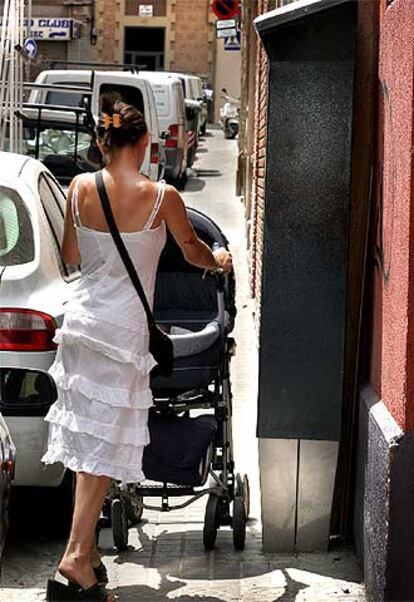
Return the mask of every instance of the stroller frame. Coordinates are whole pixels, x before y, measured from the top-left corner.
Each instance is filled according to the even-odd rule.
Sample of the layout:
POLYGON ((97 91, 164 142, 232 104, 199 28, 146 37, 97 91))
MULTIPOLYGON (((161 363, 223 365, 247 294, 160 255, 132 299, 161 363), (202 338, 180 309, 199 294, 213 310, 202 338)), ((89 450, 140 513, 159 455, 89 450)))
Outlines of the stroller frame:
MULTIPOLYGON (((248 478, 235 473, 235 465, 233 453, 232 418, 232 396, 230 376, 231 357, 235 352, 235 339, 229 335, 232 326, 222 327, 220 333, 220 357, 217 371, 213 380, 206 386, 188 390, 153 389, 155 410, 161 413, 176 415, 189 415, 192 411, 207 410, 214 411, 214 415, 221 428, 211 446, 211 457, 208 466, 209 482, 204 486, 188 486, 165 483, 121 484, 114 482, 104 504, 103 517, 99 526, 112 526, 115 547, 120 551, 125 550, 128 544, 128 526, 139 522, 145 509, 163 512, 184 509, 204 496, 208 496, 204 520, 203 543, 206 550, 212 550, 215 546, 218 529, 222 526, 230 526, 233 531, 233 543, 236 550, 244 549, 247 522, 250 510, 250 495, 248 478), (144 501, 146 497, 160 498, 160 505, 148 504, 144 501), (184 497, 190 498, 181 503, 171 503, 172 498, 184 497)), ((226 301, 226 287, 228 276, 220 274, 214 277, 216 282, 218 318, 222 325, 226 325, 226 312, 229 313, 229 305, 226 301)), ((235 317, 235 308, 230 307, 230 321, 235 317)), ((226 238, 222 235, 219 245, 227 244, 226 238)))

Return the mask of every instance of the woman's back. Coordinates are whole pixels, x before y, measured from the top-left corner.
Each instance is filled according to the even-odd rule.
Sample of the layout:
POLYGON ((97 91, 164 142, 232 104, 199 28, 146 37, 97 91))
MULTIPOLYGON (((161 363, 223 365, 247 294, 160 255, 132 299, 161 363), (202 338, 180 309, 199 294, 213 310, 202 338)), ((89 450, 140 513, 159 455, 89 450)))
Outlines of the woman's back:
MULTIPOLYGON (((71 199, 78 246, 80 255, 82 277, 77 288, 68 305, 67 311, 86 316, 98 321, 115 324, 121 323, 134 331, 146 331, 146 317, 140 300, 131 282, 108 228, 97 190, 94 175, 88 174, 78 179, 74 186, 71 199)), ((166 228, 164 223, 159 217, 159 211, 163 202, 165 187, 163 183, 157 184, 138 180, 126 186, 104 173, 104 180, 117 226, 149 300, 152 305, 155 285, 157 265, 166 239, 166 228)))
MULTIPOLYGON (((119 230, 126 233, 137 232, 147 228, 153 210, 156 204, 159 191, 159 185, 146 179, 138 174, 132 176, 130 171, 126 169, 124 174, 120 173, 114 175, 108 170, 103 171, 105 187, 111 202, 112 211, 119 230)), ((75 187, 80 220, 83 226, 102 232, 108 232, 108 228, 97 190, 94 174, 86 174, 77 179, 75 187)), ((161 220, 154 216, 154 220, 150 227, 155 228, 160 224, 161 220)))

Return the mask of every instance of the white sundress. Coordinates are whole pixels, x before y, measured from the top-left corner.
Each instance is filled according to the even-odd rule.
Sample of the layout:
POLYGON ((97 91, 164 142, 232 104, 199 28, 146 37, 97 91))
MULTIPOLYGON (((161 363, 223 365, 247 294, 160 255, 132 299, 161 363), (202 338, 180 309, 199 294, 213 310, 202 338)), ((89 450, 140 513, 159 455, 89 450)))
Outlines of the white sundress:
MULTIPOLYGON (((79 284, 67 305, 62 327, 56 332, 55 342, 59 344, 55 360, 49 371, 57 386, 58 397, 45 418, 49 423, 48 449, 41 461, 47 464, 60 462, 73 471, 81 471, 95 475, 104 475, 127 483, 143 481, 142 456, 144 448, 149 442, 147 423, 149 408, 154 404, 149 384, 149 373, 156 363, 149 351, 149 335, 146 315, 141 302, 133 286, 110 233, 93 230, 82 225, 79 214, 77 187, 75 187, 72 206, 82 264, 79 284)), ((166 227, 164 221, 156 228, 151 228, 164 198, 164 184, 159 184, 158 195, 149 219, 141 231, 121 234, 141 281, 149 302, 152 307, 158 261, 166 240, 166 227)))

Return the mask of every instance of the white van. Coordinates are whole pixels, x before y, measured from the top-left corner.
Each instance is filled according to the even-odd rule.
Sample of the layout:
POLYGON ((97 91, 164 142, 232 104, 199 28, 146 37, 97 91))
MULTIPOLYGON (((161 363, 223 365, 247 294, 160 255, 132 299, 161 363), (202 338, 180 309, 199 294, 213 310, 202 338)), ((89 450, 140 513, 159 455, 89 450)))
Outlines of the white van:
MULTIPOLYGON (((119 94, 123 101, 133 105, 144 114, 151 136, 151 144, 148 148, 141 172, 152 180, 157 181, 160 176, 160 150, 159 127, 155 100, 152 88, 148 81, 135 74, 129 73, 108 71, 74 70, 47 70, 40 73, 36 80, 35 84, 57 85, 69 85, 88 88, 92 85, 92 96, 91 109, 94 116, 98 116, 100 111, 100 101, 101 95, 113 92, 119 94)), ((82 106, 82 95, 67 92, 60 90, 33 89, 30 95, 29 102, 35 104, 46 104, 68 106, 82 106)))
POLYGON ((168 179, 175 181, 181 180, 185 174, 187 163, 187 145, 186 124, 185 101, 183 87, 181 80, 174 76, 163 72, 159 72, 141 71, 140 77, 147 80, 150 84, 154 93, 157 109, 161 137, 165 139, 165 149, 166 159, 165 174, 168 179))
POLYGON ((191 90, 191 96, 192 100, 196 100, 200 103, 201 111, 199 128, 202 135, 205 135, 207 130, 208 112, 208 107, 206 99, 204 95, 202 79, 199 76, 188 76, 189 87, 191 90))
POLYGON ((195 107, 197 103, 199 113, 198 120, 199 130, 204 136, 206 132, 208 116, 208 109, 206 100, 204 96, 202 82, 201 78, 197 76, 184 73, 180 73, 170 72, 170 74, 180 78, 183 84, 185 97, 186 101, 191 101, 193 102, 187 106, 195 107))

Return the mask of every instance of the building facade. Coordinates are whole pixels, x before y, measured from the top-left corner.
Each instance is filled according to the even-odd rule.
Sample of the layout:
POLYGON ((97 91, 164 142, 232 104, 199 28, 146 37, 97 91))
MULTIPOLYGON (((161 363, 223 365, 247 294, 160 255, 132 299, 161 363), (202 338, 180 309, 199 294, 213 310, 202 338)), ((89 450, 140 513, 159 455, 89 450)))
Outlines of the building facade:
POLYGON ((215 46, 214 17, 209 0, 151 0, 144 3, 127 0, 96 0, 96 11, 97 43, 95 51, 95 60, 100 62, 133 64, 144 69, 182 71, 197 74, 212 83, 214 79, 214 62, 215 46))
MULTIPOLYGON (((35 39, 37 46, 37 56, 27 64, 27 78, 34 78, 41 70, 56 66, 58 61, 90 61, 93 57, 93 51, 96 40, 94 19, 95 15, 95 6, 94 0, 60 2, 56 0, 33 0, 31 8, 31 15, 28 15, 27 30, 27 36, 35 39)), ((0 5, 0 11, 3 12, 3 1, 0 5)))

